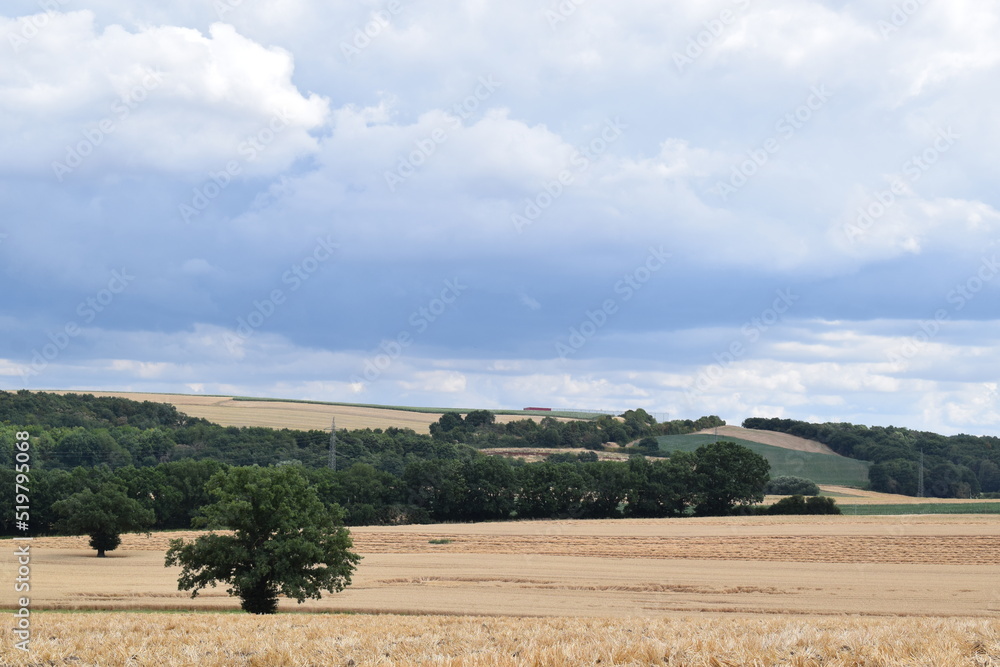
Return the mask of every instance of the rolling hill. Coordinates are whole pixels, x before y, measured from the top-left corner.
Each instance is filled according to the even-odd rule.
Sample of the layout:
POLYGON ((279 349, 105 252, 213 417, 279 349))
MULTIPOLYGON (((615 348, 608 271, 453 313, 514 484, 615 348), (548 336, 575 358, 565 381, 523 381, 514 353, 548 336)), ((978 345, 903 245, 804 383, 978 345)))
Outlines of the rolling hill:
MULTIPOLYGON (((724 429, 733 427, 720 427, 718 438, 713 432, 684 435, 664 436, 657 438, 663 451, 694 451, 701 445, 713 442, 717 439, 731 441, 747 447, 766 458, 771 465, 771 477, 786 475, 807 478, 819 484, 827 484, 858 488, 866 488, 868 484, 868 471, 870 463, 836 455, 795 449, 785 446, 778 446, 730 436, 723 433, 724 429)), ((750 433, 768 433, 762 431, 750 433)))
POLYGON ((727 425, 716 428, 702 430, 696 433, 724 436, 728 439, 735 438, 793 450, 838 456, 836 452, 823 443, 776 431, 751 429, 727 425))

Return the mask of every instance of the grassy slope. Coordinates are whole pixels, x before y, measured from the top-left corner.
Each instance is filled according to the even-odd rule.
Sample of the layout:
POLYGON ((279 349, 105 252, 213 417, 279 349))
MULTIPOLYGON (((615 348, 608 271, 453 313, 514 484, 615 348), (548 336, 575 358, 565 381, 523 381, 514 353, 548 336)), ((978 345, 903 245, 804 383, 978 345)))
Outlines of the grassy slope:
MULTIPOLYGON (((859 488, 867 488, 869 463, 845 457, 791 450, 735 438, 720 438, 720 440, 734 441, 765 457, 771 465, 771 477, 790 475, 809 479, 819 484, 829 484, 859 488)), ((658 438, 662 451, 693 451, 702 445, 714 442, 716 437, 710 434, 693 434, 689 435, 662 436, 658 438)))

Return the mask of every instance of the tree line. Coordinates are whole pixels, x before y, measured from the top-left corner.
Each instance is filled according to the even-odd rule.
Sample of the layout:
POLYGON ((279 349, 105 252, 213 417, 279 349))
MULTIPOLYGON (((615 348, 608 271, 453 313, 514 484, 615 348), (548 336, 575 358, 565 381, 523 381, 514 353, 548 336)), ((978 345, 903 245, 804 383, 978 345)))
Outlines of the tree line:
MULTIPOLYGON (((468 451, 466 456, 449 459, 413 459, 399 475, 358 462, 346 469, 310 468, 292 463, 327 506, 343 508, 347 525, 460 522, 537 518, 677 517, 691 514, 720 515, 741 511, 762 500, 770 466, 765 459, 748 449, 730 442, 709 443, 692 453, 676 452, 667 458, 649 460, 639 456, 624 462, 608 461, 544 462, 530 463, 468 451)), ((139 468, 80 467, 73 470, 33 470, 31 483, 32 525, 36 535, 66 532, 65 514, 72 513, 71 497, 89 502, 92 495, 135 503, 135 514, 148 513, 150 530, 190 529, 191 521, 210 500, 205 485, 217 472, 240 468, 209 460, 186 460, 139 468)), ((0 493, 14 494, 14 471, 0 468, 0 493)), ((0 516, 0 529, 5 536, 16 533, 12 514, 0 516)))
POLYGON ((609 443, 623 445, 640 439, 662 435, 679 435, 724 425, 724 421, 715 415, 701 417, 696 420, 682 419, 663 422, 658 422, 642 408, 626 411, 617 419, 610 415, 602 415, 596 419, 563 421, 548 416, 538 421, 530 419, 514 420, 504 424, 496 423, 495 414, 486 410, 469 411, 465 416, 458 412, 446 412, 430 429, 431 436, 438 440, 467 444, 480 448, 531 447, 544 448, 581 448, 600 451, 609 443))

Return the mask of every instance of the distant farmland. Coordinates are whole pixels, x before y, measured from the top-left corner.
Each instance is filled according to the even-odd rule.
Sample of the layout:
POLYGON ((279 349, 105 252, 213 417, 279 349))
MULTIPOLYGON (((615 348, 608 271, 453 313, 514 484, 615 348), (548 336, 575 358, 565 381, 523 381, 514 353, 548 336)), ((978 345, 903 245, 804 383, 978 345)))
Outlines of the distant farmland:
MULTIPOLYGON (((61 390, 52 393, 83 393, 98 396, 114 396, 133 400, 168 403, 189 416, 205 419, 224 426, 249 427, 264 427, 278 429, 329 430, 332 418, 336 418, 338 429, 390 428, 409 428, 419 433, 428 434, 430 424, 438 421, 445 411, 467 413, 472 409, 389 406, 246 397, 77 390, 73 392, 61 390)), ((538 421, 548 417, 562 421, 595 419, 598 413, 549 411, 491 410, 499 423, 523 419, 538 421)))
MULTIPOLYGON (((748 448, 765 457, 771 465, 771 477, 790 475, 806 478, 820 484, 865 488, 868 484, 868 470, 871 464, 842 456, 799 451, 764 444, 743 439, 720 435, 717 439, 735 442, 748 448)), ((686 435, 661 436, 657 438, 663 451, 687 451, 692 452, 702 445, 716 441, 716 436, 711 434, 692 434, 686 435)))

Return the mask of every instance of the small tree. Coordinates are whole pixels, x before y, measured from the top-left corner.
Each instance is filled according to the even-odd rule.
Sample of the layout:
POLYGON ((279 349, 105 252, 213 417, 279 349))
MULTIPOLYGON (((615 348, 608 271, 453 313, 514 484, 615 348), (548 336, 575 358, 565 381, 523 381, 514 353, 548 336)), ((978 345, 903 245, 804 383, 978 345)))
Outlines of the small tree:
POLYGON ((789 495, 818 496, 820 492, 819 486, 816 483, 804 478, 792 476, 780 476, 770 480, 765 489, 765 493, 769 495, 789 495))
POLYGON ((201 536, 189 543, 179 539, 172 540, 164 562, 166 566, 180 565, 183 569, 178 582, 178 590, 192 590, 192 598, 208 585, 215 587, 218 582, 229 583, 228 594, 240 597, 242 610, 257 614, 276 614, 279 594, 295 599, 301 604, 306 598, 319 599, 322 591, 339 592, 349 585, 359 556, 349 551, 353 544, 339 506, 328 507, 321 502, 316 491, 295 467, 261 468, 255 466, 238 468, 215 474, 206 486, 217 501, 203 508, 193 523, 197 527, 233 529, 233 535, 210 534, 201 536))
POLYGON ((772 505, 765 511, 769 514, 804 514, 808 515, 829 514, 841 514, 841 510, 833 498, 817 496, 806 498, 801 495, 793 495, 782 499, 772 505))
POLYGON ((120 533, 141 531, 146 529, 155 522, 155 513, 134 499, 127 497, 123 490, 111 484, 105 484, 96 492, 86 489, 52 505, 53 512, 62 517, 53 525, 56 531, 72 534, 86 534, 90 536, 89 546, 97 551, 97 557, 106 557, 106 551, 115 550, 121 543, 120 533))
POLYGON ((764 496, 764 488, 769 478, 770 464, 765 458, 746 447, 730 441, 721 441, 700 446, 695 452, 695 473, 698 489, 696 512, 702 515, 726 515, 732 513, 736 505, 748 505, 762 501, 764 496))
POLYGON ((656 438, 650 437, 645 437, 638 441, 635 447, 647 455, 656 455, 660 454, 660 448, 659 443, 656 438))
POLYGON ((491 425, 495 423, 495 416, 491 411, 485 410, 472 410, 464 417, 464 424, 474 429, 479 427, 491 425))

